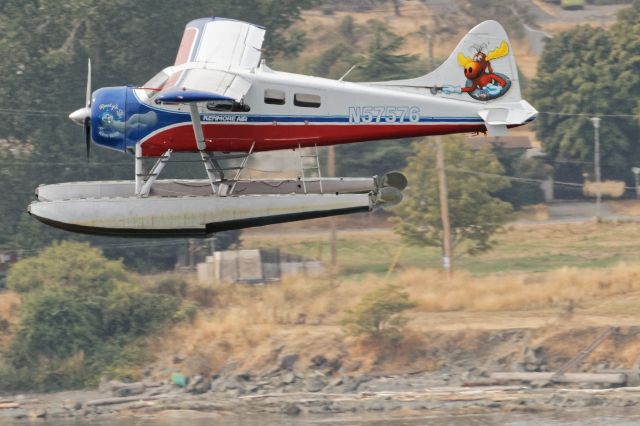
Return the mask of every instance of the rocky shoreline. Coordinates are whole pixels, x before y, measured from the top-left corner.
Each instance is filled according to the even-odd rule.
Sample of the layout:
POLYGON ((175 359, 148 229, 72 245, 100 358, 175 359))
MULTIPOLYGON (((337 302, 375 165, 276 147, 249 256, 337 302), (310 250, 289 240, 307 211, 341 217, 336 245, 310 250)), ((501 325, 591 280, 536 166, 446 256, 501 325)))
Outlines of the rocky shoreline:
POLYGON ((537 412, 558 410, 615 407, 631 407, 640 405, 640 387, 623 387, 596 389, 579 385, 569 388, 550 383, 519 385, 484 385, 480 382, 469 382, 467 386, 446 384, 448 378, 441 373, 425 373, 379 376, 366 375, 329 378, 320 371, 304 374, 295 371, 285 370, 259 376, 244 373, 214 376, 210 379, 195 376, 187 387, 181 387, 169 382, 153 383, 134 383, 108 382, 98 390, 10 396, 0 399, 0 419, 11 419, 19 424, 21 420, 68 418, 88 419, 112 416, 158 416, 177 411, 182 416, 196 415, 212 417, 269 413, 290 416, 322 414, 337 414, 362 415, 366 413, 385 413, 398 417, 441 414, 445 415, 511 412, 537 412))
MULTIPOLYGON (((0 424, 20 424, 42 419, 75 419, 91 424, 93 419, 124 417, 160 417, 173 413, 176 417, 265 416, 306 416, 336 414, 358 418, 369 415, 403 418, 426 416, 451 416, 471 414, 528 413, 554 412, 568 410, 610 409, 617 410, 623 407, 640 410, 640 367, 624 368, 624 363, 605 352, 577 372, 555 373, 570 357, 557 355, 567 336, 582 333, 581 341, 603 333, 599 327, 556 332, 539 344, 531 345, 531 331, 513 330, 432 335, 428 356, 440 362, 435 369, 426 363, 419 364, 397 363, 412 370, 390 371, 392 363, 367 366, 355 357, 347 357, 344 349, 329 351, 328 347, 300 350, 276 345, 265 354, 267 361, 259 363, 263 371, 256 367, 244 370, 242 364, 229 360, 214 374, 180 374, 184 372, 204 371, 197 357, 175 353, 168 362, 152 364, 144 372, 146 380, 133 383, 103 380, 98 389, 44 394, 0 395, 0 424), (472 345, 462 349, 462 343, 472 345)), ((639 330, 637 326, 617 329, 610 350, 635 352, 635 344, 639 330)))

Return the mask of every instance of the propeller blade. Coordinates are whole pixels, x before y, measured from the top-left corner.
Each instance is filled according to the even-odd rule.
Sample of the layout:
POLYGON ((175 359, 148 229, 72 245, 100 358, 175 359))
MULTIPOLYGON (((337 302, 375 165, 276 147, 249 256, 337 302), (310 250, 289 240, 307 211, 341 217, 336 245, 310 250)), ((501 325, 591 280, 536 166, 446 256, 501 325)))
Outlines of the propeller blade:
POLYGON ((91 135, 91 119, 92 118, 88 117, 85 120, 84 129, 85 127, 85 135, 86 151, 87 161, 90 161, 90 157, 91 135))
POLYGON ((88 62, 88 70, 87 79, 86 100, 86 107, 90 107, 91 105, 91 61, 89 57, 88 62))

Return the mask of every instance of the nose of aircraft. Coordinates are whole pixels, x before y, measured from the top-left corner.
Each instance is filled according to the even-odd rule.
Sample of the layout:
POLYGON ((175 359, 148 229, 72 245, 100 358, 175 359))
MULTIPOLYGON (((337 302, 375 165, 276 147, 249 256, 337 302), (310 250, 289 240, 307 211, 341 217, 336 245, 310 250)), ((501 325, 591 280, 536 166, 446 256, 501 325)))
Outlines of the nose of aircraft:
POLYGON ((73 112, 69 114, 69 118, 74 122, 79 125, 85 125, 85 120, 91 117, 91 108, 89 107, 85 107, 78 109, 73 112))

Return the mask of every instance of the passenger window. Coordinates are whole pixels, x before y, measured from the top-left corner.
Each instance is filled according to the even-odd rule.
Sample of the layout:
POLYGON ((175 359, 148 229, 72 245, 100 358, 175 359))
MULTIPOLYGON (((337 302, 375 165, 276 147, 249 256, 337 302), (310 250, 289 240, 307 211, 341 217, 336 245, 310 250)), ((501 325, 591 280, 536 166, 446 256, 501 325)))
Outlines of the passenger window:
POLYGON ((269 89, 265 89, 264 100, 265 104, 280 105, 284 105, 286 100, 285 92, 279 90, 269 89))
POLYGON ((319 108, 321 105, 321 97, 317 95, 307 94, 294 94, 294 105, 300 107, 319 108))

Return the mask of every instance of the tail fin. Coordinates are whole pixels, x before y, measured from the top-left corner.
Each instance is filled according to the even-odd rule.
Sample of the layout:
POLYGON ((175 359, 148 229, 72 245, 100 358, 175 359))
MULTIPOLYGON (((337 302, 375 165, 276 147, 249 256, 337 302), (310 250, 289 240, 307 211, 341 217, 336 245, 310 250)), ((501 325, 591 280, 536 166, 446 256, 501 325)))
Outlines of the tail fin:
POLYGON ((521 94, 518 73, 511 45, 504 29, 498 22, 490 20, 482 23, 473 28, 461 41, 446 61, 439 68, 428 74, 414 79, 377 83, 392 86, 397 86, 421 88, 429 88, 432 94, 454 99, 476 102, 488 102, 498 99, 502 102, 518 102, 522 99, 521 94))

